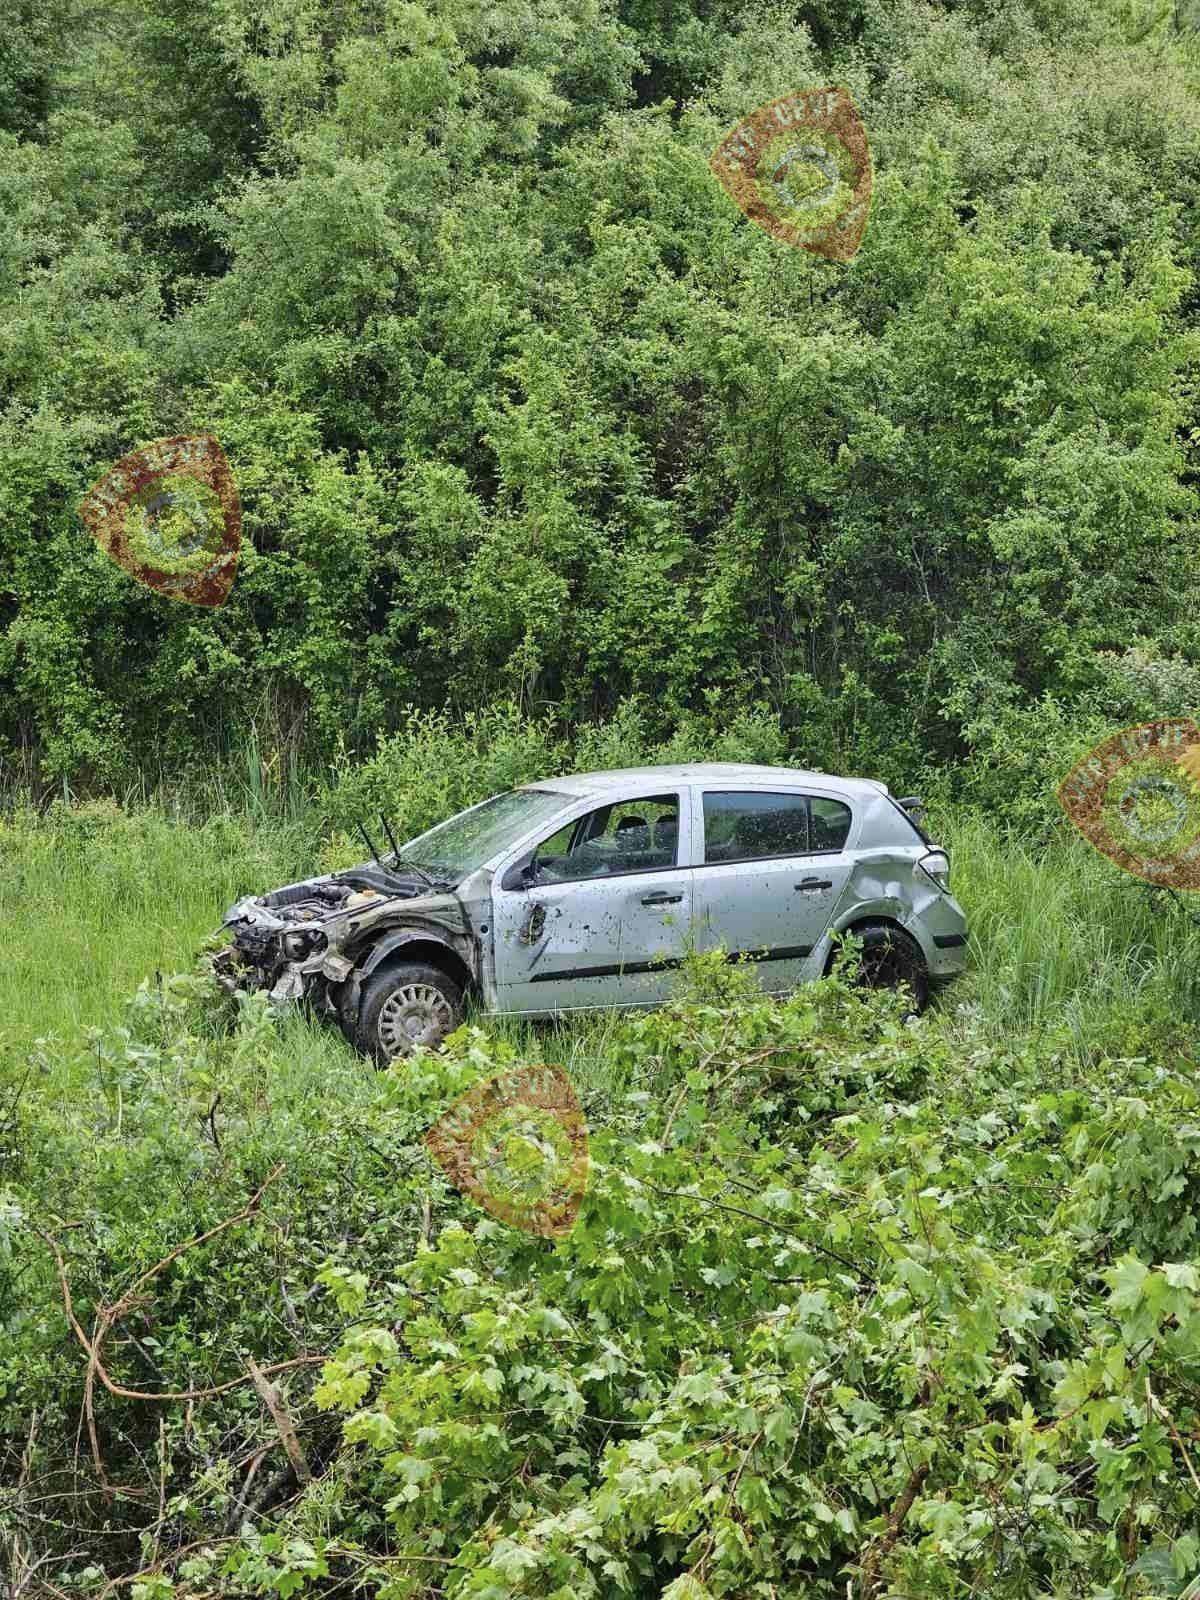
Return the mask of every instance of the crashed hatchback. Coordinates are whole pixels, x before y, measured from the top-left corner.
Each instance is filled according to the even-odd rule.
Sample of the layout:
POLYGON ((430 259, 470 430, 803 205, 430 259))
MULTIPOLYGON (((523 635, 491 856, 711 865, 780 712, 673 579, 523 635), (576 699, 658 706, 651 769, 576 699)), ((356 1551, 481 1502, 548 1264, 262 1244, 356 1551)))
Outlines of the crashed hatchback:
POLYGON ((715 948, 755 964, 765 989, 778 993, 829 971, 842 932, 861 939, 861 977, 871 984, 907 984, 919 1009, 933 985, 964 970, 968 925, 949 887, 949 857, 920 829, 917 802, 894 800, 881 782, 766 766, 708 763, 597 772, 533 783, 484 802, 381 854, 361 865, 238 900, 223 922, 232 939, 213 959, 218 978, 227 989, 266 989, 277 1003, 304 1002, 337 1020, 357 1048, 381 1063, 441 1040, 460 1023, 468 996, 486 1013, 544 1017, 583 1009, 655 1006, 667 999, 685 952, 715 948))

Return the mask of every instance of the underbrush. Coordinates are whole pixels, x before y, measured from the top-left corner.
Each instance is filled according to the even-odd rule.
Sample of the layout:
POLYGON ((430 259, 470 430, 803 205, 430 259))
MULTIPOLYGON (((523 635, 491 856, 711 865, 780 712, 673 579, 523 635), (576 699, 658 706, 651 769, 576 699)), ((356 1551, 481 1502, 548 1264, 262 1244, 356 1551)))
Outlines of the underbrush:
POLYGON ((1021 1042, 978 1042, 966 1064, 944 1016, 905 1024, 901 1005, 830 978, 780 1003, 760 996, 749 973, 697 960, 671 1008, 562 1031, 466 1026, 444 1053, 375 1074, 332 1039, 248 999, 224 1029, 202 978, 143 985, 121 1026, 91 1036, 68 1077, 20 1096, 8 1121, 1 1254, 8 1340, 0 1371, 6 1451, 4 1514, 9 1570, 82 1594, 134 1573, 138 1600, 174 1594, 599 1595, 869 1594, 1179 1595, 1198 1567, 1194 1435, 1200 1427, 1200 1277, 1191 1261, 1200 1209, 1200 1116, 1191 1075, 1136 1057, 1082 1064, 1021 1042), (568 1042, 591 1135, 591 1175, 579 1221, 567 1238, 550 1241, 492 1221, 452 1189, 420 1141, 427 1128, 482 1076, 550 1057, 568 1042), (247 1373, 251 1358, 277 1387, 272 1406, 247 1373))
POLYGON ((1200 1113, 1194 1079, 1196 929, 1185 914, 1070 843, 1020 847, 972 817, 940 819, 973 928, 972 971, 920 1022, 833 977, 777 1003, 759 995, 751 971, 693 960, 669 1009, 537 1027, 471 1018, 444 1053, 375 1073, 334 1032, 245 999, 228 1016, 201 976, 171 975, 239 891, 306 871, 319 829, 224 816, 191 827, 160 811, 61 808, 3 824, 5 922, 29 966, 0 969, 0 1568, 21 1596, 132 1594, 136 1600, 239 1595, 520 1596, 994 1596, 1181 1597, 1200 1572, 1200 1158, 1200 1113), (538 1238, 488 1217, 451 1186, 421 1140, 432 1124, 481 1078, 543 1061, 561 1064, 576 1087, 590 1132, 591 1172, 578 1224, 565 1239, 538 1238))

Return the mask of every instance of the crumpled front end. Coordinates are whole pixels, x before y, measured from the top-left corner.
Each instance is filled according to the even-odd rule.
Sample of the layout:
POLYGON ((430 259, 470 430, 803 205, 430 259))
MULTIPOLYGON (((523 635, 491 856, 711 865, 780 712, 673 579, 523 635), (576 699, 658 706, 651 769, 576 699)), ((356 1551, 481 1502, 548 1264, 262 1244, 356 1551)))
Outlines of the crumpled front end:
POLYGON ((329 991, 348 977, 354 962, 341 949, 355 912, 373 910, 389 898, 376 888, 357 889, 328 877, 289 885, 265 895, 242 897, 228 912, 222 926, 232 935, 231 941, 213 958, 213 969, 219 983, 229 992, 265 990, 278 1005, 308 999, 319 1001, 323 1009, 336 1010, 329 991))
POLYGON ((425 879, 375 862, 285 886, 263 895, 243 897, 230 908, 222 927, 232 938, 213 958, 213 970, 221 986, 229 992, 265 990, 274 1004, 282 1006, 304 1001, 349 1028, 358 1009, 362 979, 380 959, 409 945, 426 952, 441 950, 456 958, 472 980, 479 971, 478 945, 458 896, 425 879))

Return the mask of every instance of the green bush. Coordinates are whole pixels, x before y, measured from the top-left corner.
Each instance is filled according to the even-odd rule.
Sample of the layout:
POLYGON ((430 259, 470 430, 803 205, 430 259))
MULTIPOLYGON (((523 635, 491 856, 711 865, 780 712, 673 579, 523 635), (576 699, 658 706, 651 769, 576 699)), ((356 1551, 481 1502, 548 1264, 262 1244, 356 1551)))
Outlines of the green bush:
POLYGON ((990 811, 1026 838, 1044 837, 1060 828, 1063 819, 1055 791, 1074 765, 1100 741, 1123 728, 1161 718, 1194 717, 1200 704, 1200 671, 1181 655, 1164 655, 1144 643, 1122 651, 1097 651, 1070 697, 1045 694, 1035 700, 1014 698, 986 704, 964 724, 964 737, 971 753, 957 771, 953 787, 959 798, 990 811))
POLYGON ((730 718, 766 701, 801 762, 872 770, 899 783, 979 748, 1003 790, 1050 697, 1069 728, 1088 716, 1087 680, 1104 653, 1139 638, 1155 655, 1197 661, 1192 307, 1200 118, 1193 89, 1195 47, 1158 16, 1061 0, 985 7, 870 0, 792 15, 765 4, 695 8, 555 0, 531 14, 507 0, 479 16, 449 0, 318 13, 289 0, 264 25, 249 0, 135 0, 100 43, 80 0, 57 0, 51 26, 18 17, 6 69, 15 134, 0 131, 0 188, 9 224, 0 269, 0 759, 37 780, 100 788, 240 753, 248 737, 315 763, 365 754, 416 710, 458 719, 511 700, 558 741, 638 700, 658 743, 716 696, 730 718), (845 81, 864 116, 877 172, 864 247, 844 269, 780 246, 739 215, 707 167, 710 150, 748 110, 801 82, 845 81), (77 517, 80 498, 119 456, 154 437, 204 429, 219 436, 241 490, 244 543, 232 595, 211 615, 141 589, 92 545, 77 517))
MULTIPOLYGON (((610 1044, 639 1064, 592 1131, 592 1175, 580 1225, 556 1247, 483 1219, 447 1220, 410 1261, 348 1285, 339 1297, 352 1323, 313 1396, 319 1411, 345 1415, 343 1471, 336 1509, 321 1495, 269 1535, 257 1530, 206 1572, 250 1593, 269 1593, 284 1580, 317 1592, 351 1572, 395 1595, 423 1593, 431 1561, 453 1595, 762 1594, 798 1584, 831 1598, 881 1568, 898 1591, 949 1595, 965 1580, 997 1596, 1134 1582, 1133 1558, 1148 1548, 1182 1579, 1198 1559, 1181 1441, 1193 1423, 1200 1279, 1179 1253, 1181 1217, 1194 1217, 1194 1153, 1176 1147, 1178 1207, 1140 1257, 1105 1226, 1110 1215, 1147 1216, 1151 1131, 1168 1140, 1188 1087, 1176 1077, 1117 1062, 1083 1086, 1047 1073, 1043 1063, 977 1059, 969 1080, 941 1038, 829 984, 780 1005, 728 990, 620 1028, 610 1044), (1140 1145, 1112 1141, 1133 1093, 1141 1107, 1140 1145), (888 1533, 907 1514, 904 1539, 888 1533)), ((403 1117, 419 1096, 432 1115, 464 1086, 461 1051, 425 1072, 391 1078, 388 1103, 403 1117)), ((505 1064, 481 1037, 462 1048, 477 1072, 505 1064)), ((450 1196, 435 1182, 437 1216, 450 1196)))
POLYGON ((459 810, 522 783, 572 772, 694 760, 727 760, 783 763, 788 760, 787 743, 776 716, 763 706, 726 712, 714 696, 706 712, 687 714, 664 740, 658 720, 638 701, 623 702, 609 722, 582 725, 564 737, 550 720, 529 719, 512 703, 453 719, 448 713, 411 710, 401 731, 381 737, 374 757, 336 772, 326 784, 322 805, 330 826, 346 835, 360 818, 373 827, 381 811, 388 813, 399 838, 410 837, 459 810))
MULTIPOLYGON (((977 928, 974 969, 942 1009, 905 1023, 902 1004, 829 978, 782 1002, 762 996, 753 969, 693 957, 666 1009, 535 1029, 470 1020, 443 1051, 379 1073, 352 1055, 337 1033, 246 1000, 230 1013, 201 976, 146 981, 118 1020, 11 1048, 0 1069, 0 1550, 19 1581, 34 1561, 64 1593, 96 1593, 112 1578, 148 1598, 336 1593, 352 1581, 389 1596, 447 1595, 745 1595, 798 1589, 837 1600, 851 1587, 950 1596, 964 1585, 1004 1600, 1055 1592, 1179 1596, 1200 1565, 1191 1492, 1200 1296, 1192 1249, 1200 1217, 1188 971, 1195 932, 1150 904, 1096 906, 1096 889, 1119 874, 1081 847, 1047 849, 1038 865, 975 819, 949 819, 956 876, 977 928), (589 1123, 590 1176, 579 1221, 566 1239, 541 1239, 488 1218, 451 1186, 421 1138, 481 1077, 550 1060, 565 1064, 589 1123), (231 1386, 190 1401, 133 1400, 96 1382, 76 1459, 88 1361, 66 1320, 50 1237, 59 1245, 84 1336, 116 1305, 98 1354, 114 1384, 148 1394, 231 1386), (274 1375, 309 1480, 298 1482, 276 1421, 244 1374, 249 1356, 274 1375), (1075 951, 1059 934, 1090 905, 1075 951)), ((95 806, 10 819, 2 846, 35 886, 55 861, 67 906, 93 874, 170 843, 169 822, 95 806)), ((433 772, 504 746, 502 723, 469 741, 421 721, 412 741, 433 772)), ((230 815, 209 825, 214 863, 246 844, 245 826, 230 815)), ((142 896, 113 896, 109 932, 145 918, 142 896)), ((259 829, 262 858, 294 843, 259 829)), ((195 865, 181 843, 172 870, 195 865)))

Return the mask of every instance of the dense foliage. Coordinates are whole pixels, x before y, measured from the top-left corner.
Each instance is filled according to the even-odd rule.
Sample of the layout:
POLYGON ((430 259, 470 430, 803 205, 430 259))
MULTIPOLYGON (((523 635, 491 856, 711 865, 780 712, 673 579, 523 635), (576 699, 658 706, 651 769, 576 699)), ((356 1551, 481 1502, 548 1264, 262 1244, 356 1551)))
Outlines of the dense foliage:
POLYGON ((465 711, 505 697, 570 724, 636 698, 667 726, 717 691, 728 706, 770 700, 795 752, 816 763, 921 762, 1038 739, 1037 706, 1105 692, 1105 653, 1139 646, 1151 661, 1196 660, 1194 326, 1200 119, 1194 43, 1182 9, 1045 0, 936 5, 913 0, 824 0, 795 14, 767 5, 429 0, 187 0, 58 0, 7 19, 0 66, 0 204, 0 750, 30 774, 100 780, 238 742, 247 727, 320 753, 365 749, 411 705, 465 711), (82 493, 116 457, 152 436, 212 428, 241 484, 248 544, 231 601, 211 616, 139 589, 92 546, 76 515, 82 493), (878 172, 864 248, 844 267, 783 248, 740 217, 706 166, 716 139, 753 105, 801 84, 845 81, 867 124, 878 172))
POLYGON ((0 1582, 23 1600, 255 1596, 516 1597, 1193 1600, 1200 1578, 1200 1110, 1194 1078, 1200 933, 1181 911, 1065 838, 1051 785, 1114 724, 1200 709, 1195 477, 1200 64, 1189 5, 1076 0, 597 0, 17 0, 0 36, 0 787, 40 801, 0 816, 0 1582), (916 1022, 837 975, 779 1004, 737 970, 694 962, 668 1011, 541 1031, 468 1023, 444 1054, 376 1074, 330 1030, 219 1000, 189 958, 234 894, 359 856, 353 822, 386 806, 401 833, 548 770, 699 757, 803 760, 985 805, 1024 836, 943 810, 973 931, 973 970, 945 1007, 916 1022), (706 165, 718 137, 767 98, 832 80, 851 88, 876 157, 875 203, 862 251, 844 267, 783 249, 737 214, 706 165), (87 539, 77 505, 112 461, 155 436, 214 431, 241 486, 246 542, 230 602, 200 613, 138 588, 87 539), (420 1140, 441 1110, 497 1068, 561 1060, 585 1105, 594 1165, 578 1227, 556 1243, 490 1221, 447 1184, 420 1140), (159 805, 72 804, 72 790, 136 791, 190 769, 159 805))
MULTIPOLYGON (((224 1013, 204 978, 152 976, 187 953, 233 895, 343 847, 319 812, 288 824, 59 803, 0 820, 0 910, 17 956, 0 970, 0 1566, 21 1600, 129 1592, 137 1600, 296 1595, 631 1597, 912 1596, 1180 1600, 1199 1575, 1200 1117, 1194 1075, 1200 929, 1076 841, 1034 854, 972 820, 947 821, 957 885, 975 924, 975 968, 947 1003, 914 1025, 893 1002, 829 979, 785 1003, 763 1000, 748 973, 698 961, 669 1011, 534 1030, 470 1023, 446 1052, 380 1074, 352 1055, 337 1033, 249 1002, 224 1013), (420 1139, 466 1088, 493 1071, 559 1061, 576 1084, 591 1132, 592 1171, 579 1224, 566 1240, 538 1239, 489 1219, 451 1188, 420 1139), (252 1358, 278 1386, 274 1413, 247 1376, 252 1358)), ((393 741, 370 769, 345 775, 326 813, 382 790, 412 824, 511 763, 546 759, 545 731, 491 721, 471 744, 428 721, 393 741)), ((743 726, 743 754, 768 732, 743 726)))
POLYGON ((446 1055, 376 1076, 334 1054, 306 1062, 257 1003, 244 1006, 232 1033, 213 1033, 209 998, 190 980, 142 988, 124 1028, 94 1036, 92 1083, 73 1075, 74 1114, 62 1124, 51 1077, 18 1103, 7 1141, 3 1274, 25 1297, 0 1374, 14 1467, 5 1496, 13 1571, 24 1577, 34 1559, 73 1594, 142 1568, 135 1596, 340 1593, 352 1580, 383 1596, 718 1596, 925 1594, 1178 1596, 1198 1570, 1195 1467, 1200 1351, 1196 1087, 1161 1029, 1144 1035, 1160 1057, 1072 1059, 1048 1049, 976 1045, 968 1071, 938 1024, 902 1025, 897 1007, 828 981, 782 1004, 761 999, 751 978, 700 963, 672 1010, 611 1025, 581 1085, 592 1131, 592 1177, 579 1226, 556 1244, 488 1220, 449 1189, 418 1140, 433 1118, 478 1077, 529 1057, 530 1045, 470 1028, 446 1055), (93 1386, 94 1442, 70 1465, 87 1363, 62 1314, 54 1235, 84 1329, 112 1328, 99 1354, 108 1379, 145 1399, 93 1386), (241 1375, 247 1357, 296 1364, 277 1380, 308 1482, 298 1487, 273 1420, 241 1375), (253 1213, 245 1201, 282 1164, 253 1213), (150 1395, 200 1390, 163 1406, 150 1395))

